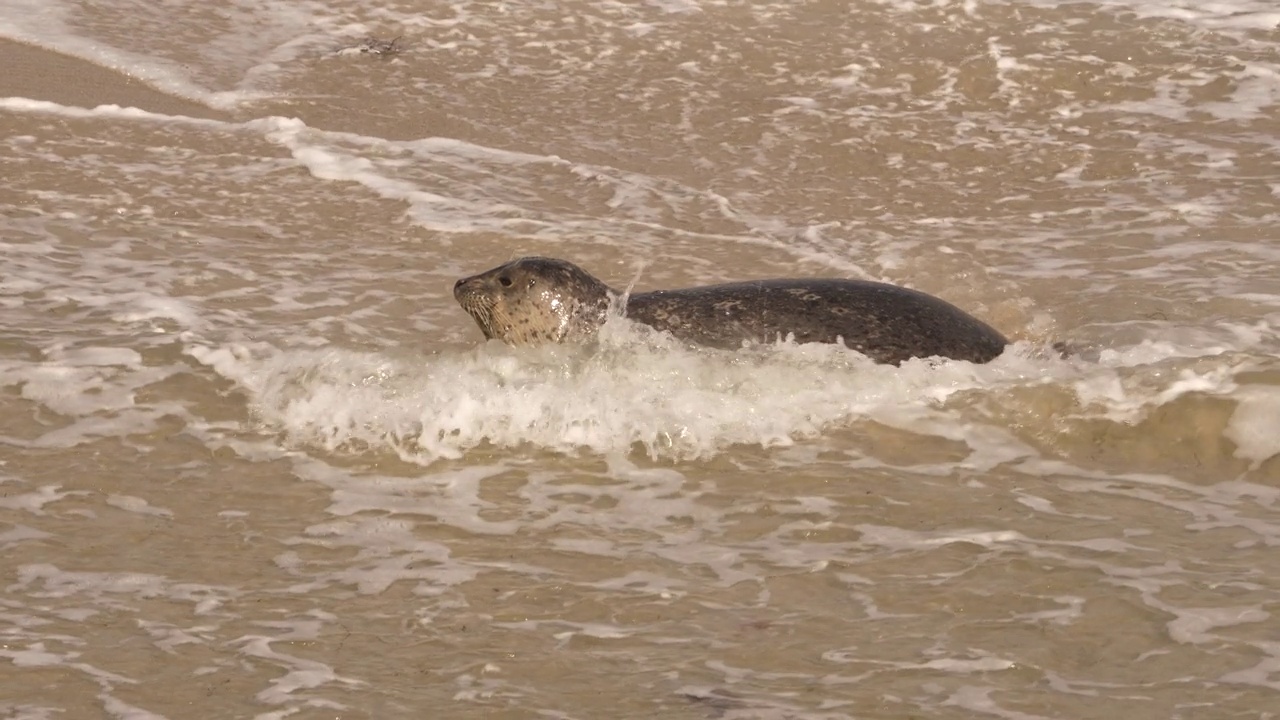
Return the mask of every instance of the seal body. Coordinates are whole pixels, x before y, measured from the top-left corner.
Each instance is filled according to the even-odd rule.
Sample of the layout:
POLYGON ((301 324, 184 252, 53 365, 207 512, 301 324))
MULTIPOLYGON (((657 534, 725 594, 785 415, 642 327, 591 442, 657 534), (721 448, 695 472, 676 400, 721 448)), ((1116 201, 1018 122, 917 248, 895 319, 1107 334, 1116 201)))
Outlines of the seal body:
POLYGON ((720 348, 737 348, 750 342, 770 343, 784 338, 800 343, 843 343, 878 362, 897 364, 914 357, 940 357, 984 363, 1000 355, 1008 342, 998 331, 947 302, 922 292, 883 283, 843 279, 778 279, 639 293, 625 298, 571 262, 547 258, 523 258, 457 282, 454 293, 461 305, 477 322, 486 336, 514 344, 570 341, 589 338, 605 320, 611 305, 620 307, 627 318, 667 332, 684 341, 720 348))

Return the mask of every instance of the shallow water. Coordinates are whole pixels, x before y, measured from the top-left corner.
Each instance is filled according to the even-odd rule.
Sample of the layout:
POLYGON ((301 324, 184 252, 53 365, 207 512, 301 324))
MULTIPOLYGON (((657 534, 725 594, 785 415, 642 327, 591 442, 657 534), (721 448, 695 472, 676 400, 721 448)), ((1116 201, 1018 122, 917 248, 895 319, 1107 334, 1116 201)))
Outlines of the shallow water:
POLYGON ((1261 1, 931 2, 370 3, 0 2, 0 37, 61 53, 65 83, 0 81, 0 534, 0 718, 482 717, 895 718, 1270 718, 1280 706, 1280 295, 1277 199, 1280 194, 1280 11, 1261 1), (451 298, 452 281, 525 253, 571 258, 617 288, 646 289, 774 276, 848 276, 890 281, 939 295, 1002 329, 1016 344, 990 365, 921 361, 885 368, 837 347, 781 345, 734 353, 689 348, 615 320, 595 348, 514 349, 487 342, 451 298), (401 39, 388 56, 358 51, 364 38, 401 39), (1064 360, 1049 348, 1062 339, 1077 351, 1064 360))

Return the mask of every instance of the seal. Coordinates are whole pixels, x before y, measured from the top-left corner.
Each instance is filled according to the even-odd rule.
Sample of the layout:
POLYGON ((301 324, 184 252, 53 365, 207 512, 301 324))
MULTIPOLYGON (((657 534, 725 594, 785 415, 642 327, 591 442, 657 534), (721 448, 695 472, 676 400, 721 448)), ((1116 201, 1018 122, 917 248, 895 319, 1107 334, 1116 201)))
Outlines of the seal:
POLYGON ((772 279, 623 295, 568 260, 527 256, 456 282, 453 294, 463 309, 471 315, 486 337, 515 345, 588 341, 616 307, 629 319, 669 333, 682 341, 718 348, 739 348, 746 344, 792 339, 797 343, 842 343, 880 363, 897 364, 912 358, 940 357, 985 364, 1001 354, 1009 342, 998 331, 947 302, 925 293, 885 283, 845 279, 772 279))

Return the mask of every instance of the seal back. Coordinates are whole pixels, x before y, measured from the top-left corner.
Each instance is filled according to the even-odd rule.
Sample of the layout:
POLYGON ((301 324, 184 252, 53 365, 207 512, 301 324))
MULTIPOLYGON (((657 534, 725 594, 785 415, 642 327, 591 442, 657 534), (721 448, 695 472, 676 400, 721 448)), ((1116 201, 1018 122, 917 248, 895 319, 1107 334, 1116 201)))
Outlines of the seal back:
POLYGON ((642 293, 629 297, 625 312, 629 318, 665 331, 683 340, 713 347, 736 348, 747 342, 767 343, 791 338, 797 343, 843 343, 878 362, 898 364, 910 358, 939 356, 985 364, 1002 353, 1008 341, 995 329, 943 300, 918 291, 878 282, 838 279, 777 279, 642 293))

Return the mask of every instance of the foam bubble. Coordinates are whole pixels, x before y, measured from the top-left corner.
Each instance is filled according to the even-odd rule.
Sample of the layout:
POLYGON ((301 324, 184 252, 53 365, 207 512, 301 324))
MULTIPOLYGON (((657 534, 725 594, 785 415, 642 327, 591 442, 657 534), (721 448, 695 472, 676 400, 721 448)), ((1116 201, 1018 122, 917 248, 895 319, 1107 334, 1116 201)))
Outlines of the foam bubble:
POLYGON ((1223 434, 1236 445, 1235 455, 1258 464, 1280 453, 1280 387, 1265 385, 1250 385, 1242 387, 1237 394, 1238 404, 1223 434))
MULTIPOLYGON (((1005 364, 978 366, 961 362, 908 361, 901 368, 877 365, 843 346, 783 344, 734 353, 681 346, 669 337, 611 318, 597 348, 554 346, 518 350, 492 342, 465 353, 443 353, 415 359, 332 349, 281 351, 269 346, 190 347, 191 355, 239 383, 251 397, 253 410, 269 427, 281 430, 294 442, 335 451, 388 450, 413 463, 457 457, 484 444, 511 447, 529 445, 565 452, 584 450, 607 454, 640 447, 652 457, 703 458, 731 445, 785 446, 866 414, 893 426, 906 425, 960 439, 984 437, 985 430, 968 428, 954 417, 935 417, 930 409, 967 389, 977 388, 1015 369, 1005 364)), ((984 466, 1024 454, 1020 449, 976 464, 984 466)), ((1014 366, 1031 362, 1014 354, 1007 362, 1014 366)))

